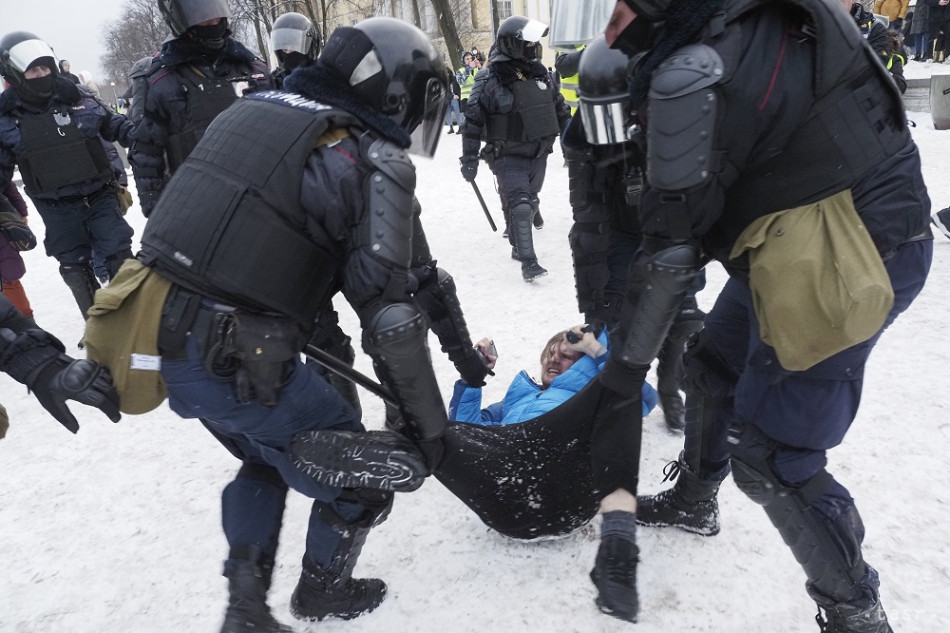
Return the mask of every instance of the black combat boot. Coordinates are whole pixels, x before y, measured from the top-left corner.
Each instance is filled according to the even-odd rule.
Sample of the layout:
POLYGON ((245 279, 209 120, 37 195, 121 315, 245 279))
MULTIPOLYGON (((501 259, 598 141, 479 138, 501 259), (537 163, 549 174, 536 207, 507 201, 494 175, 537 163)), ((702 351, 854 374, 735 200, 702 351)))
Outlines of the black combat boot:
POLYGON ((324 568, 316 567, 305 555, 301 576, 292 596, 290 606, 291 612, 297 619, 311 621, 332 618, 348 620, 370 612, 380 605, 386 596, 387 588, 381 579, 353 579, 352 572, 371 527, 350 526, 343 531, 341 540, 328 567, 324 568))
POLYGON ((671 431, 677 433, 682 433, 685 428, 685 407, 684 402, 678 391, 668 392, 658 392, 659 403, 662 410, 667 428, 671 431))
POLYGON ((522 276, 525 281, 530 282, 539 277, 547 274, 547 270, 539 265, 533 244, 532 232, 532 220, 536 212, 535 208, 527 201, 522 200, 513 205, 511 211, 511 243, 522 265, 522 276))
POLYGON ((655 527, 678 527, 687 531, 706 536, 716 535, 720 530, 720 522, 717 495, 721 480, 703 480, 688 468, 681 455, 680 461, 670 462, 664 470, 666 477, 664 481, 677 478, 674 486, 655 495, 637 497, 637 521, 640 525, 655 527))
POLYGON ((269 587, 273 563, 265 563, 260 549, 255 546, 249 546, 245 552, 232 551, 231 556, 225 563, 224 574, 229 580, 229 603, 221 633, 293 633, 293 629, 280 623, 274 619, 266 602, 266 594, 269 587))
MULTIPOLYGON (((633 538, 628 535, 604 532, 602 536, 594 567, 590 573, 590 577, 598 592, 596 603, 600 610, 604 613, 620 619, 635 622, 637 618, 639 605, 636 583, 636 570, 638 562, 639 550, 633 538)), ((610 512, 618 516, 632 514, 624 512, 610 512)), ((630 516, 630 522, 633 526, 634 517, 630 516)))
POLYGON ((862 604, 838 604, 814 591, 812 587, 808 587, 808 592, 818 605, 820 612, 814 617, 822 633, 893 633, 893 629, 889 626, 886 615, 877 596, 867 600, 862 604))

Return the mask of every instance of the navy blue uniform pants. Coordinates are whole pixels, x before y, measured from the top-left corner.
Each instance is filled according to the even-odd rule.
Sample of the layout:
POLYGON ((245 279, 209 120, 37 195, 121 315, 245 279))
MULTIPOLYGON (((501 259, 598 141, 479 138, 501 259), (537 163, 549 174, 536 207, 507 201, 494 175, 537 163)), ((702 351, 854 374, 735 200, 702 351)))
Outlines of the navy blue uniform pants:
MULTIPOLYGON (((805 371, 793 372, 782 368, 773 349, 762 341, 747 281, 730 278, 706 318, 702 338, 738 378, 733 384, 725 380, 722 373, 710 375, 714 396, 734 398, 734 408, 719 410, 714 426, 704 432, 703 461, 709 463, 726 463, 729 453, 726 437, 728 427, 736 418, 749 423, 782 446, 774 453, 772 468, 779 479, 793 485, 808 480, 826 465, 825 451, 840 444, 856 415, 861 396, 865 363, 881 334, 911 303, 922 289, 931 264, 933 243, 928 240, 906 244, 884 263, 895 293, 894 304, 881 331, 869 340, 842 351, 805 371)), ((839 486, 828 494, 850 500, 849 494, 839 486)))
POLYGON ((93 251, 105 258, 131 248, 133 230, 121 215, 115 190, 112 186, 107 185, 98 191, 86 197, 55 200, 31 198, 45 225, 44 245, 47 254, 63 264, 78 264, 91 262, 93 251))
POLYGON ((300 432, 319 429, 363 431, 363 427, 353 409, 326 380, 297 359, 293 359, 288 380, 275 407, 266 409, 255 402, 243 404, 237 401, 233 384, 216 379, 207 369, 193 334, 189 333, 186 345, 186 357, 181 360, 163 360, 162 374, 166 383, 171 409, 183 418, 198 418, 243 464, 236 478, 226 488, 222 497, 222 519, 224 531, 231 548, 255 544, 272 557, 276 549, 288 487, 316 500, 310 516, 306 544, 306 556, 319 567, 327 567, 340 540, 340 534, 319 517, 315 506, 320 503, 328 504, 344 521, 355 521, 365 512, 361 504, 340 499, 340 489, 319 485, 294 467, 289 451, 292 438, 300 432))

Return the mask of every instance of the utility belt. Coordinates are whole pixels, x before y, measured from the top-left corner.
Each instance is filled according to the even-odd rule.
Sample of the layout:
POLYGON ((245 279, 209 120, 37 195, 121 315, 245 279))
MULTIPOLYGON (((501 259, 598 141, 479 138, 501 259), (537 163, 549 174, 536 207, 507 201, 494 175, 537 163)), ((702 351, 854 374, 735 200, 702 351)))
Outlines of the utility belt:
POLYGON ((237 402, 245 404, 255 401, 263 407, 276 407, 282 388, 289 379, 296 359, 306 343, 307 337, 295 321, 283 315, 255 313, 208 299, 178 286, 165 303, 159 338, 159 349, 166 360, 180 360, 186 357, 186 337, 189 332, 194 339, 206 370, 216 381, 234 384, 237 402))
POLYGON ((104 183, 101 188, 93 192, 86 194, 81 194, 51 198, 45 198, 39 197, 45 205, 53 207, 61 205, 71 205, 81 201, 86 207, 91 206, 90 201, 96 199, 105 194, 115 195, 115 185, 112 183, 104 183))

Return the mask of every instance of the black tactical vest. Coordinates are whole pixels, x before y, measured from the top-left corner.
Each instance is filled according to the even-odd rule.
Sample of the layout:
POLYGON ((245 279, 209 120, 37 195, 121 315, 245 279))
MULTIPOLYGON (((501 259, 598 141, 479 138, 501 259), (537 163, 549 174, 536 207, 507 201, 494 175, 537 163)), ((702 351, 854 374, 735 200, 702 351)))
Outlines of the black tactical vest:
POLYGON ((99 137, 87 137, 77 126, 74 117, 67 106, 57 106, 40 113, 25 112, 18 117, 21 139, 17 159, 26 192, 31 195, 57 192, 59 188, 99 179, 104 185, 114 179, 105 150, 99 137))
MULTIPOLYGON (((730 217, 743 220, 729 223, 739 232, 751 221, 765 214, 815 201, 847 188, 882 160, 905 147, 909 140, 900 94, 878 57, 863 40, 845 11, 829 11, 823 0, 785 0, 808 14, 804 30, 815 40, 816 55, 813 87, 815 98, 803 124, 780 150, 753 159, 754 169, 731 175, 727 153, 723 151, 718 167, 729 186, 725 208, 729 209, 730 217)), ((767 0, 741 0, 726 5, 726 22, 732 21, 765 4, 767 0)), ((737 67, 736 61, 726 58, 734 48, 717 42, 717 33, 704 40, 722 54, 727 71, 737 67)), ((743 134, 741 130, 721 130, 721 139, 743 134)))
POLYGON ((176 73, 182 78, 180 89, 185 96, 186 104, 185 116, 180 129, 169 135, 168 144, 166 148, 169 171, 173 173, 184 161, 197 144, 206 129, 214 118, 230 106, 240 95, 241 87, 246 84, 250 76, 248 72, 235 71, 224 77, 209 77, 199 73, 195 68, 188 66, 179 66, 176 73))
POLYGON ((507 87, 512 91, 514 98, 514 105, 508 113, 496 113, 489 116, 486 122, 486 133, 488 141, 529 142, 556 137, 560 132, 555 105, 555 92, 552 87, 539 80, 527 79, 514 82, 507 87))
POLYGON ((351 115, 295 94, 272 91, 248 95, 213 121, 181 169, 172 176, 146 226, 141 242, 145 261, 177 283, 199 293, 247 310, 282 314, 295 320, 307 331, 338 287, 340 263, 305 231, 307 219, 299 201, 304 166, 319 137, 330 127, 345 127, 358 123, 351 115))

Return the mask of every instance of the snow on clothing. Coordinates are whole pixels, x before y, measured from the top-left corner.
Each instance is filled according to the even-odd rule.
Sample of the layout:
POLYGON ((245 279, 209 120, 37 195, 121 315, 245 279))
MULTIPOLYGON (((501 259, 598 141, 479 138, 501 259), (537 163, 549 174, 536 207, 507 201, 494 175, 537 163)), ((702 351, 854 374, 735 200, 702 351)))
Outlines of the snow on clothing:
MULTIPOLYGON (((550 411, 574 396, 600 372, 608 357, 606 353, 595 359, 585 354, 566 371, 555 378, 547 389, 543 389, 523 369, 512 381, 503 400, 481 409, 481 388, 471 387, 460 380, 456 382, 449 408, 449 419, 485 425, 503 425, 527 421, 550 411)), ((657 403, 657 393, 651 385, 644 383, 641 391, 643 416, 647 416, 657 403)), ((606 348, 608 347, 606 330, 597 339, 606 348)))

